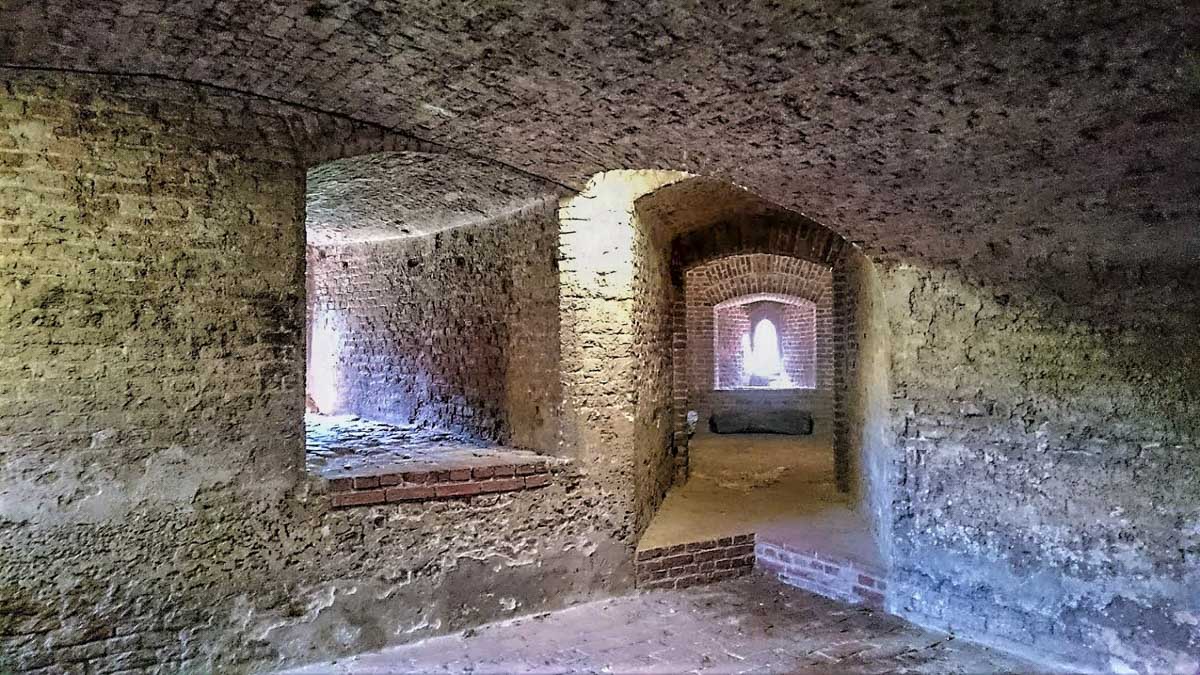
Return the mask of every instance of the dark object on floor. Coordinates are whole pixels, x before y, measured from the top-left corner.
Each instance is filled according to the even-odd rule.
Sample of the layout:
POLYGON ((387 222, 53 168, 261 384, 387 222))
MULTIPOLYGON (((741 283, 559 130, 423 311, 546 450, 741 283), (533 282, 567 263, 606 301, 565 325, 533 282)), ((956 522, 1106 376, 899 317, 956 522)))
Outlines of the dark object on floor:
POLYGON ((722 434, 747 433, 768 433, 792 435, 810 435, 813 430, 813 420, 810 413, 803 411, 775 410, 777 411, 734 411, 713 413, 709 420, 709 427, 712 432, 722 434))

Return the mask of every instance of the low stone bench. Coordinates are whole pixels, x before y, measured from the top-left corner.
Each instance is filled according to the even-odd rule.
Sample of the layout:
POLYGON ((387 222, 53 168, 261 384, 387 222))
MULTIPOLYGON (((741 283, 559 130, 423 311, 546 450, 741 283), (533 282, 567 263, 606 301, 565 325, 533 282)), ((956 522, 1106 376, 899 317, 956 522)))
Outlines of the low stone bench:
POLYGON ((766 433, 796 435, 812 435, 814 422, 811 413, 804 411, 780 410, 740 410, 713 413, 709 419, 709 427, 712 432, 720 434, 751 433, 766 433))

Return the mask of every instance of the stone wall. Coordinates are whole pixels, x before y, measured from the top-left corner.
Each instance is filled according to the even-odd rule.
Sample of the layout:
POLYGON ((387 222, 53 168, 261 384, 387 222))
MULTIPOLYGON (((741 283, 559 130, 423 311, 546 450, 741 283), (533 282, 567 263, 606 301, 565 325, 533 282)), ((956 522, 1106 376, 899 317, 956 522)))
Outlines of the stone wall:
POLYGON ((388 422, 454 429, 500 443, 551 450, 557 446, 558 356, 557 226, 554 203, 538 203, 519 213, 494 221, 424 236, 309 248, 311 345, 308 368, 310 384, 330 377, 333 391, 313 394, 323 413, 351 413, 388 422))
POLYGON ((305 477, 303 465, 304 355, 304 172, 312 156, 300 152, 305 128, 326 139, 341 123, 201 88, 145 80, 0 73, 0 320, 0 671, 58 665, 97 672, 129 668, 215 672, 330 657, 569 603, 628 583, 619 577, 631 559, 619 486, 598 483, 584 457, 538 489, 334 511, 321 482, 305 477))
POLYGON ((1191 672, 1200 667, 1200 495, 1200 367, 1200 343, 1195 336, 1200 284, 1194 269, 1116 268, 1066 271, 1072 284, 986 283, 946 271, 896 266, 880 273, 891 333, 893 410, 892 428, 902 466, 896 480, 895 539, 892 560, 896 611, 912 618, 1021 651, 1102 670, 1191 672))
MULTIPOLYGON (((642 219, 635 203, 640 197, 688 177, 676 171, 612 171, 595 175, 581 194, 560 203, 560 272, 561 344, 563 406, 562 423, 563 442, 575 448, 611 485, 634 485, 633 495, 615 494, 608 506, 627 519, 624 532, 631 547, 649 522, 673 477, 672 434, 672 308, 680 304, 672 289, 669 263, 670 248, 659 229, 642 219)), ((631 566, 622 569, 631 576, 631 566)))
MULTIPOLYGON (((698 411, 700 428, 705 428, 711 412, 747 407, 804 409, 814 414, 815 433, 826 435, 832 433, 833 411, 833 352, 836 339, 833 317, 832 273, 827 266, 781 255, 758 253, 720 257, 690 268, 684 274, 684 295, 687 302, 680 308, 685 312, 686 342, 686 360, 675 364, 687 374, 676 378, 685 382, 687 396, 683 413, 677 413, 677 425, 688 409, 698 411), (771 297, 796 298, 815 304, 815 352, 812 356, 816 367, 813 388, 720 390, 716 386, 714 356, 714 308, 733 300, 771 297)), ((739 350, 741 345, 726 345, 739 350)))
POLYGON ((857 510, 865 517, 882 558, 889 559, 892 544, 893 508, 894 492, 899 490, 890 409, 892 404, 889 378, 891 362, 887 309, 876 267, 858 250, 850 248, 833 268, 834 313, 835 333, 839 338, 834 346, 835 417, 834 434, 835 479, 840 489, 852 493, 857 510))

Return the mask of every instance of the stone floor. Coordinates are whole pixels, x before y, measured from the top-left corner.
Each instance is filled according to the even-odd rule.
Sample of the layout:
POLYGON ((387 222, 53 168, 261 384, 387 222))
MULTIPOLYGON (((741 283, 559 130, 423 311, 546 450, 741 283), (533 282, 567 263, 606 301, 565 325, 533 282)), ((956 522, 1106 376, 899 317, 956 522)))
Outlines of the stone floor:
POLYGON ((760 539, 790 543, 806 549, 816 542, 815 550, 853 561, 882 573, 883 567, 866 522, 850 505, 847 495, 838 492, 834 480, 833 452, 830 439, 817 436, 793 436, 762 434, 722 435, 701 432, 689 444, 690 475, 686 484, 672 488, 639 542, 639 551, 751 532, 758 534, 760 539))
POLYGON ((565 673, 588 672, 637 673, 961 673, 1034 672, 1038 667, 998 652, 914 627, 897 618, 815 596, 757 575, 679 591, 654 591, 584 604, 564 610, 487 625, 470 631, 293 670, 292 674, 341 673, 565 673))
POLYGON ((520 464, 541 458, 537 453, 489 444, 468 436, 443 430, 389 424, 347 415, 331 416, 308 413, 306 417, 306 462, 309 473, 329 479, 431 469, 467 468, 500 464, 520 464))

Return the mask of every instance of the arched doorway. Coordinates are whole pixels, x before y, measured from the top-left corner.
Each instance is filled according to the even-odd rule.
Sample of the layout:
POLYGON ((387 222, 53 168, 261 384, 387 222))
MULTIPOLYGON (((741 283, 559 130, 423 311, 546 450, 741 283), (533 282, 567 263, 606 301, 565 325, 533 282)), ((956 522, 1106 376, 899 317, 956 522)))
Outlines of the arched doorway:
MULTIPOLYGON (((611 458, 615 469, 631 479, 635 532, 641 533, 638 560, 679 545, 711 548, 711 554, 734 568, 754 564, 753 550, 723 548, 719 543, 740 535, 754 536, 768 527, 796 525, 798 516, 834 513, 824 524, 845 534, 876 563, 887 531, 886 513, 875 509, 890 477, 863 471, 866 456, 886 449, 853 444, 884 437, 863 431, 869 424, 884 423, 878 409, 865 413, 864 401, 886 389, 886 377, 864 380, 856 368, 863 361, 851 336, 861 331, 856 308, 872 305, 870 301, 848 301, 870 287, 855 276, 871 263, 841 237, 805 216, 772 204, 724 181, 665 171, 615 171, 595 176, 580 196, 566 201, 560 210, 563 314, 562 350, 564 361, 577 358, 585 367, 564 373, 564 438, 611 458), (703 434, 701 419, 725 389, 714 386, 717 376, 713 305, 735 296, 730 278, 711 281, 725 296, 707 303, 707 329, 693 325, 691 313, 699 295, 686 293, 688 271, 716 260, 742 257, 748 294, 787 290, 762 287, 752 256, 762 255, 815 266, 828 282, 824 290, 827 326, 845 339, 830 340, 823 354, 827 361, 823 435, 804 435, 804 443, 824 442, 823 468, 810 475, 791 465, 774 478, 751 477, 747 485, 716 485, 715 497, 701 500, 688 469, 693 435, 703 434), (617 366, 602 373, 586 367, 589 362, 616 358, 617 366), (672 512, 687 513, 691 524, 659 525, 672 512), (788 494, 759 491, 757 483, 787 486, 788 494), (706 386, 693 386, 693 372, 707 378, 706 386), (690 349, 694 336, 706 346, 703 351, 690 349), (840 448, 840 461, 831 463, 832 447, 840 448), (660 508, 661 495, 674 483, 674 488, 660 508), (698 368, 699 353, 710 355, 698 368), (835 278, 847 284, 835 290, 835 278)), ((647 563, 651 584, 685 584, 714 577, 681 561, 680 566, 647 563)), ((780 320, 757 316, 745 325, 748 333, 763 325, 759 348, 735 341, 743 366, 759 352, 780 351, 767 336, 771 325, 779 339, 780 320)), ((781 387, 755 386, 754 373, 744 388, 728 388, 735 398, 745 393, 815 391, 792 385, 772 371, 758 376, 781 387)), ((768 462, 789 452, 789 440, 763 453, 768 462)), ((791 283, 802 287, 813 280, 801 274, 791 283)), ((775 370, 765 357, 758 371, 775 370)), ((862 588, 863 598, 876 592, 862 588)))

